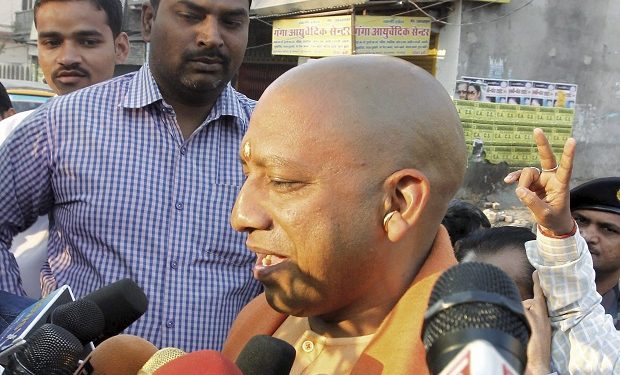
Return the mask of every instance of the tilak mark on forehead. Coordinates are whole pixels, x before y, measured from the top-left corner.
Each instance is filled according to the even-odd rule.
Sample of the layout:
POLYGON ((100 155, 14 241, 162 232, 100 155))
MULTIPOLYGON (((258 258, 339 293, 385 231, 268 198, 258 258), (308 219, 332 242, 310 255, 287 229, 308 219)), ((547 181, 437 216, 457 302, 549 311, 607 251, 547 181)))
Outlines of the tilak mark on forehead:
POLYGON ((243 157, 245 160, 249 160, 251 156, 251 146, 249 141, 246 141, 243 146, 243 150, 242 151, 243 157))

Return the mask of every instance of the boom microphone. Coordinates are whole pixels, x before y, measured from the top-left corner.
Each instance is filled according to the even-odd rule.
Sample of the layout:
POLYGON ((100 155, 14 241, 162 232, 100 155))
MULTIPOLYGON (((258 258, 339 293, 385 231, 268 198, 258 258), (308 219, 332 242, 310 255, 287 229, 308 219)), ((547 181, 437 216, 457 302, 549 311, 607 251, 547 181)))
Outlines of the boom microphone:
POLYGON ((234 364, 220 353, 212 350, 201 350, 184 355, 173 360, 164 365, 155 371, 153 375, 177 375, 181 374, 186 375, 243 375, 240 369, 234 364))
POLYGON ((77 364, 83 349, 81 342, 69 332, 63 328, 52 324, 44 324, 35 331, 26 340, 26 342, 20 350, 10 356, 8 364, 5 370, 5 375, 70 375, 77 364))
POLYGON ((489 375, 524 374, 527 360, 526 352, 530 331, 516 285, 502 270, 489 264, 471 262, 459 264, 450 268, 441 275, 433 288, 425 318, 422 337, 425 347, 428 366, 432 374, 461 374, 465 373, 489 375))
POLYGON ((244 375, 288 375, 294 363, 296 353, 294 348, 285 341, 266 335, 258 335, 251 338, 238 356, 235 363, 244 375))
POLYGON ((152 355, 157 352, 157 348, 150 342, 137 336, 124 334, 120 334, 104 341, 94 349, 74 373, 74 375, 117 375, 136 374, 152 355))

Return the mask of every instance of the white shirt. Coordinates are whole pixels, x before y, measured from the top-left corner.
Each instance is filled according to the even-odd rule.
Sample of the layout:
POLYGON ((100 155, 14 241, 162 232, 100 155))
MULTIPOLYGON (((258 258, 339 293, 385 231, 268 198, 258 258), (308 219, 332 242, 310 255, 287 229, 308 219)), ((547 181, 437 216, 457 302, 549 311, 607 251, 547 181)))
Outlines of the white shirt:
POLYGON ((17 128, 20 123, 30 114, 35 111, 33 110, 19 112, 14 115, 4 119, 0 121, 0 146, 4 142, 15 128, 17 128))
POLYGON ((529 261, 539 272, 540 283, 547 300, 547 305, 552 327, 552 363, 558 374, 620 374, 620 333, 614 326, 612 317, 606 314, 601 303, 601 296, 596 292, 595 275, 592 259, 585 241, 578 231, 574 236, 564 239, 555 239, 546 237, 539 232, 536 241, 529 241, 525 244, 529 261))

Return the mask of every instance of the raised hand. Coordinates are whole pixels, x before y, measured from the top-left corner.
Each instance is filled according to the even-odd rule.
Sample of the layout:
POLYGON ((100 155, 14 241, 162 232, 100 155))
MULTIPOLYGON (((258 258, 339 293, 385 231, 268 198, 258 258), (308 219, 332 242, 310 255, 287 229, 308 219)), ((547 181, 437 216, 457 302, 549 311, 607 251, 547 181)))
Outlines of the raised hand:
POLYGON ((525 375, 549 374, 550 370, 551 352, 551 327, 547 309, 546 300, 540 285, 538 271, 534 271, 532 277, 534 282, 533 286, 534 298, 522 301, 525 310, 525 314, 531 328, 532 333, 527 348, 527 365, 525 375))
POLYGON ((516 194, 519 199, 531 212, 543 233, 553 236, 561 236, 573 231, 575 225, 570 212, 570 192, 569 184, 571 176, 575 151, 575 139, 569 138, 565 143, 561 160, 557 162, 550 145, 542 129, 536 128, 533 133, 534 140, 537 146, 541 169, 534 167, 527 167, 521 170, 510 173, 503 179, 507 183, 517 183, 516 194))

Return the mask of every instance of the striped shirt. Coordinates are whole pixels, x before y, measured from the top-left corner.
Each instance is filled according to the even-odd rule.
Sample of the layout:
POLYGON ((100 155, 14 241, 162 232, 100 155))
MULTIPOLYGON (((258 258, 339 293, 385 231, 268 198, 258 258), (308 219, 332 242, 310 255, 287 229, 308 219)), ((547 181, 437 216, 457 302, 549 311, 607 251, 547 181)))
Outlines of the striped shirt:
POLYGON ((125 276, 132 279, 144 289, 149 301, 148 311, 125 332, 147 338, 158 347, 172 346, 188 351, 220 348, 231 324, 241 308, 262 289, 251 274, 255 256, 244 247, 245 235, 234 232, 229 223, 230 213, 243 179, 237 148, 246 130, 255 102, 240 94, 228 85, 201 126, 187 139, 183 138, 172 107, 164 101, 147 65, 138 71, 52 100, 23 122, 0 148, 0 289, 23 295, 14 257, 9 252, 12 237, 32 224, 39 215, 51 212, 47 262, 41 272, 43 295, 64 284, 70 285, 77 298, 125 276))
POLYGON ((592 259, 585 241, 578 231, 574 236, 564 239, 555 239, 546 237, 539 232, 536 241, 527 241, 526 246, 528 259, 538 271, 542 289, 547 299, 547 305, 552 327, 552 365, 559 374, 620 374, 620 332, 615 329, 611 315, 606 314, 601 304, 601 296, 596 292, 595 275, 592 259))

